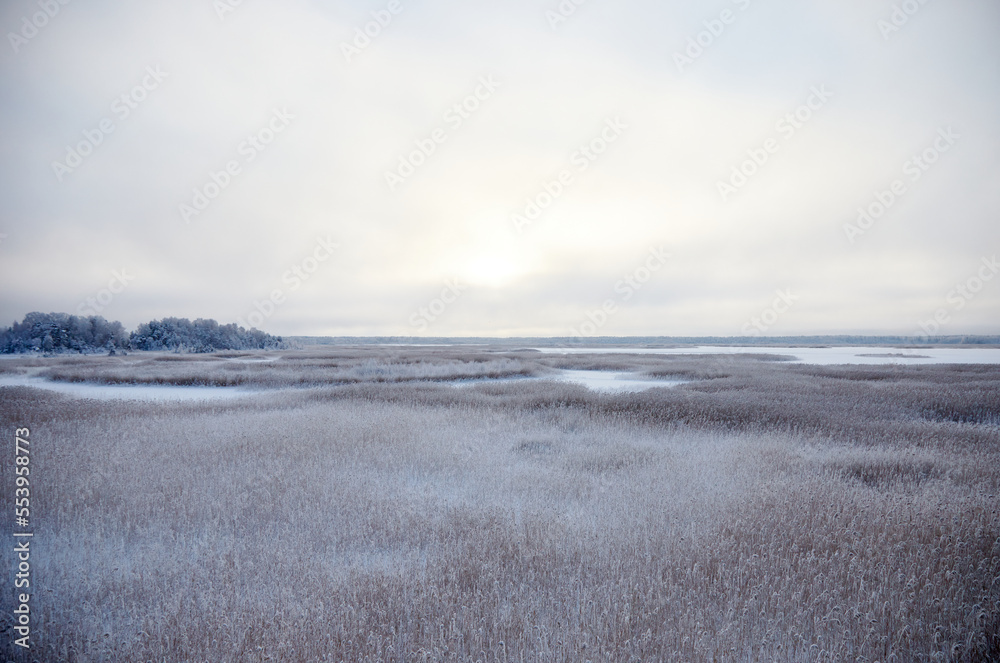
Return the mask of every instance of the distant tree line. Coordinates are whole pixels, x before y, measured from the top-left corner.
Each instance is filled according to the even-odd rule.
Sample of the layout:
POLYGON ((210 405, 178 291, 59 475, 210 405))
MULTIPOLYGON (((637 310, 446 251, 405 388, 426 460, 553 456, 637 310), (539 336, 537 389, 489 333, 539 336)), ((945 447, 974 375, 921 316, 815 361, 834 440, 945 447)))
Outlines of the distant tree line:
POLYGON ((223 350, 271 349, 285 347, 283 339, 254 329, 248 330, 235 324, 222 325, 211 319, 164 318, 139 325, 130 335, 120 322, 107 320, 100 316, 79 316, 62 313, 34 313, 25 316, 24 320, 0 331, 0 354, 41 352, 46 353, 75 352, 79 353, 116 352, 130 350, 152 350, 202 353, 223 350))
POLYGON ((197 319, 192 322, 185 318, 165 318, 140 325, 130 336, 130 347, 137 350, 175 350, 195 352, 211 352, 217 350, 238 350, 279 348, 285 346, 282 339, 254 329, 248 330, 235 324, 221 325, 213 319, 197 319))

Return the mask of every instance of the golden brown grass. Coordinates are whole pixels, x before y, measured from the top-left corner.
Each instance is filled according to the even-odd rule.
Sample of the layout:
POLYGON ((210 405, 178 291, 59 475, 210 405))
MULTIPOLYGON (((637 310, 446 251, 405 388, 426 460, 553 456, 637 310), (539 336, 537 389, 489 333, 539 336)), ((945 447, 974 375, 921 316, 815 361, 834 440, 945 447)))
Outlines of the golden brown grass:
MULTIPOLYGON (((996 661, 1000 620, 1000 374, 995 367, 817 368, 744 360, 601 357, 602 366, 712 378, 643 394, 599 395, 565 383, 531 382, 454 387, 381 380, 377 371, 337 386, 260 395, 221 404, 152 404, 72 400, 20 388, 1 390, 3 426, 32 426, 36 521, 39 661, 996 661)), ((281 360, 313 375, 365 365, 433 374, 467 374, 494 365, 542 373, 553 367, 584 368, 588 358, 538 358, 528 353, 371 350, 283 353, 281 360)), ((189 363, 160 361, 147 370, 155 378, 162 367, 189 363)), ((204 363, 188 369, 215 375, 204 363)), ((12 480, 4 464, 5 495, 12 480)))

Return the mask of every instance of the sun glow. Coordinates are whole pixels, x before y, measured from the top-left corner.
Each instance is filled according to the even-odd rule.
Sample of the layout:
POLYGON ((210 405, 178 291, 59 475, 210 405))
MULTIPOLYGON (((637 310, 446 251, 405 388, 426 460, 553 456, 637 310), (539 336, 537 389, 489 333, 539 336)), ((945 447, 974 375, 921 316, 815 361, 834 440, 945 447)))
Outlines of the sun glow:
POLYGON ((501 213, 494 211, 469 221, 465 228, 466 241, 462 255, 456 260, 457 271, 465 281, 471 285, 484 287, 497 288, 508 286, 529 271, 525 263, 523 248, 511 233, 507 218, 501 213))
POLYGON ((498 288, 508 285, 517 279, 523 271, 520 266, 506 255, 499 253, 485 253, 472 257, 466 264, 463 273, 465 280, 471 284, 498 288))

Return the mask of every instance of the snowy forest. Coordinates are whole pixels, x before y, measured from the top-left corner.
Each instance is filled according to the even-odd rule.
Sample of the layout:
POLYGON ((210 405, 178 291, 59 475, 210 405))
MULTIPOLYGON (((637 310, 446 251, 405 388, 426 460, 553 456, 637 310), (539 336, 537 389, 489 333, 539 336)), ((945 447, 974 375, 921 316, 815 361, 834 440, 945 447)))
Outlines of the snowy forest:
POLYGON ((101 352, 115 353, 130 350, 146 350, 202 353, 223 350, 270 349, 286 347, 282 339, 254 329, 248 330, 235 324, 221 325, 213 319, 166 318, 141 324, 130 335, 120 322, 107 320, 100 316, 79 316, 62 313, 44 313, 34 312, 26 315, 24 320, 0 331, 0 353, 43 353, 50 354, 71 352, 89 354, 101 352))

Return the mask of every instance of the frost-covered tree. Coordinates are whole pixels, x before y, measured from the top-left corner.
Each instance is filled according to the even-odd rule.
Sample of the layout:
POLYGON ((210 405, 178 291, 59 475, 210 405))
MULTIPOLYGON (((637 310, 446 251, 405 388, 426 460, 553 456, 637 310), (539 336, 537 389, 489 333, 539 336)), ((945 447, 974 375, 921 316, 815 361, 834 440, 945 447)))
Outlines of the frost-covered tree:
POLYGON ((235 324, 221 325, 213 319, 198 319, 193 322, 184 318, 166 318, 142 324, 129 336, 120 322, 111 322, 99 316, 83 317, 60 313, 35 313, 27 314, 23 320, 0 332, 0 353, 42 352, 47 353, 74 352, 86 353, 113 352, 127 349, 196 352, 211 352, 217 350, 238 350, 278 348, 285 347, 283 340, 255 329, 247 330, 235 324))
POLYGON ((0 353, 47 352, 70 352, 91 353, 107 351, 111 348, 124 349, 128 347, 128 337, 121 322, 107 320, 100 316, 83 317, 61 313, 46 313, 34 312, 26 315, 23 321, 14 323, 11 327, 0 331, 0 353))
POLYGON ((197 319, 192 322, 185 318, 165 318, 142 324, 131 334, 131 348, 139 350, 163 350, 197 352, 209 352, 217 350, 233 350, 264 349, 284 347, 282 339, 254 329, 248 330, 235 324, 221 325, 213 319, 197 319))

